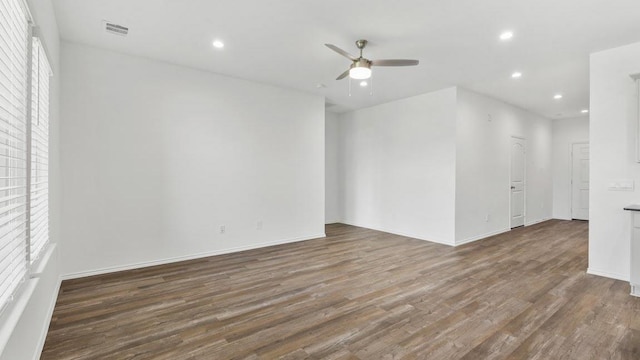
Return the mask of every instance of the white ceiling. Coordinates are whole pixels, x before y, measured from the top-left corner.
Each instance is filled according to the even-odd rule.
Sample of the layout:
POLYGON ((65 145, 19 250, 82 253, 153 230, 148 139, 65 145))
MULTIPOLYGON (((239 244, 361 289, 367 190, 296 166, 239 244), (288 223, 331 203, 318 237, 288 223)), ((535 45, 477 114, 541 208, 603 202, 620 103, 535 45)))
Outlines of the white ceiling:
POLYGON ((241 78, 300 90, 326 96, 329 109, 337 112, 365 107, 456 85, 487 94, 551 118, 580 116, 580 110, 588 107, 588 63, 589 53, 640 41, 639 0, 393 0, 244 0, 53 0, 62 39, 160 60, 241 78), (399 68, 374 67, 372 96, 355 82, 349 97, 348 80, 334 81, 351 63, 322 45, 332 43, 352 53, 357 53, 354 41, 361 38, 371 41, 363 54, 368 58, 399 58, 420 59, 420 66, 399 68), (102 19, 130 27, 130 33, 126 38, 105 33, 102 28, 102 19), (498 37, 503 30, 511 30, 516 34, 510 42, 499 42, 498 37), (216 50, 210 45, 216 37, 226 42, 224 50, 216 50), (509 76, 515 69, 523 73, 522 79, 514 80, 509 76), (565 97, 558 102, 551 97, 560 91, 565 97), (325 84, 327 88, 317 88, 317 84, 325 84))

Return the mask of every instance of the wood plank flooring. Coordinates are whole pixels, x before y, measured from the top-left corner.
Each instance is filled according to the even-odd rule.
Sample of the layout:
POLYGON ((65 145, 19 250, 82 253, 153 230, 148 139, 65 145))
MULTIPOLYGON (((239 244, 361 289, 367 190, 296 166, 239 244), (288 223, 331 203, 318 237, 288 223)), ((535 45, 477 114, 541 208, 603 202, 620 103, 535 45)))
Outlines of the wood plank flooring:
POLYGON ((327 225, 327 238, 63 282, 41 359, 450 359, 640 359, 640 299, 629 296, 629 283, 586 275, 588 222, 552 220, 455 248, 342 224, 327 225))

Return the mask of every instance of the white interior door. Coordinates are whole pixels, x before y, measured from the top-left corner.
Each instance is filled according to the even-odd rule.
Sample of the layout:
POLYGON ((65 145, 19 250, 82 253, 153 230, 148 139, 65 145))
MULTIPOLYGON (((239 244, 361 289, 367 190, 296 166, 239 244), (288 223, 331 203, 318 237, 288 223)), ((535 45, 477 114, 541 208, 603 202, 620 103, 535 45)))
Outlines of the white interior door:
POLYGON ((589 143, 576 143, 572 145, 572 219, 589 220, 589 143))
POLYGON ((523 226, 525 222, 525 192, 526 188, 525 177, 525 165, 526 143, 524 139, 516 138, 515 137, 511 139, 511 162, 510 185, 510 202, 511 214, 510 227, 513 228, 523 226))

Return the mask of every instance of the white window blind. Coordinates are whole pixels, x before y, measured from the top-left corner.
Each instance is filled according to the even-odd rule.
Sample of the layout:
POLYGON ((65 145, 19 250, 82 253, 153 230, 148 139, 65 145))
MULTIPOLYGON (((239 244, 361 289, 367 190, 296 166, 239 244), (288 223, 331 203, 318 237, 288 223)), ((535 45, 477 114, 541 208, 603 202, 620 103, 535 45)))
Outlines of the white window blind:
POLYGON ((32 46, 31 109, 31 127, 30 132, 31 136, 30 191, 30 225, 29 238, 30 260, 32 264, 38 258, 49 239, 48 194, 48 150, 49 128, 49 79, 51 75, 51 69, 41 42, 38 37, 33 37, 32 46))
POLYGON ((0 309, 5 307, 22 281, 27 275, 27 239, 26 235, 27 151, 26 112, 27 96, 28 55, 30 36, 29 23, 26 9, 21 0, 0 0, 0 309))

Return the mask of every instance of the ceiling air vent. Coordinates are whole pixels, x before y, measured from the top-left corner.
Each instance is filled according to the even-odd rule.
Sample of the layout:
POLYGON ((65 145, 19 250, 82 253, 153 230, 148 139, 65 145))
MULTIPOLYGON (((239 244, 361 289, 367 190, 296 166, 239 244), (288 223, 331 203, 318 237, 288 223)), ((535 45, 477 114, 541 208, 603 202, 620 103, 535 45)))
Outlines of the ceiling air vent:
POLYGON ((109 33, 122 36, 126 36, 127 35, 129 30, 127 27, 120 25, 107 21, 103 21, 104 28, 107 33, 109 33))

